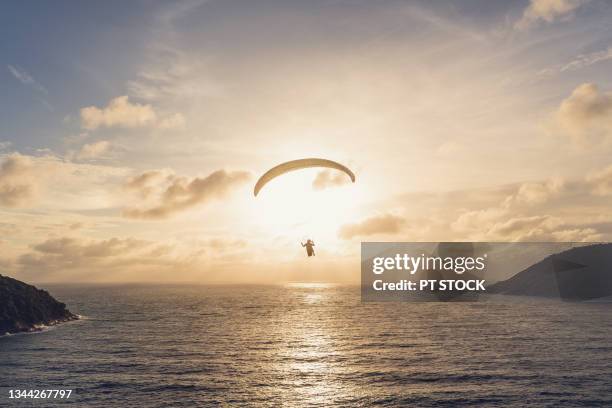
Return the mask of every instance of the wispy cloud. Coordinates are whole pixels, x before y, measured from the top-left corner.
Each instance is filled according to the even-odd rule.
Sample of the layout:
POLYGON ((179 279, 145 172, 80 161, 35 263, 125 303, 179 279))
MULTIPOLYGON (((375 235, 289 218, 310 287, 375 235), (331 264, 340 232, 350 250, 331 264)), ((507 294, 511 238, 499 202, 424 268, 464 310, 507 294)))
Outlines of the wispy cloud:
POLYGON ((48 94, 48 90, 40 83, 33 78, 28 72, 19 66, 7 65, 7 69, 13 76, 16 79, 23 84, 31 88, 36 91, 39 95, 35 99, 45 106, 49 111, 54 111, 53 107, 45 98, 48 94))
POLYGON ((23 84, 27 85, 32 87, 41 93, 48 94, 48 90, 37 81, 27 72, 23 69, 17 66, 18 67, 11 65, 7 65, 9 72, 18 80, 23 84))
POLYGON ((558 73, 574 71, 585 68, 598 63, 612 60, 612 47, 609 47, 608 49, 580 55, 568 62, 544 69, 539 72, 540 75, 548 75, 558 73))
POLYGON ((177 48, 157 43, 150 51, 149 60, 134 80, 130 80, 127 85, 130 94, 141 99, 154 102, 162 101, 207 98, 223 95, 225 88, 225 84, 217 78, 213 78, 210 72, 210 61, 206 58, 200 58, 177 48))
POLYGON ((561 72, 575 70, 589 66, 599 62, 601 62, 612 59, 612 47, 606 50, 578 56, 577 58, 566 64, 561 67, 560 70, 561 72))

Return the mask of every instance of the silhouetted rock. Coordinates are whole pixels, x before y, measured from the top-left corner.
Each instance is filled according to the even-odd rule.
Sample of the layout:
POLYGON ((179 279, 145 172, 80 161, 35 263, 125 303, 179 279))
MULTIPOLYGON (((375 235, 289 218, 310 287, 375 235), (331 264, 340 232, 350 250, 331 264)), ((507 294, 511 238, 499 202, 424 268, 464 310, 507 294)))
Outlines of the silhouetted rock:
POLYGON ((541 261, 518 273, 511 278, 497 283, 487 288, 487 292, 511 295, 540 296, 547 297, 559 297, 566 300, 581 300, 594 299, 612 296, 612 244, 596 244, 577 247, 547 257, 541 261))
POLYGON ((39 330, 41 326, 48 326, 67 321, 79 319, 67 309, 65 304, 57 301, 46 291, 5 276, 0 275, 0 334, 34 331, 39 330))

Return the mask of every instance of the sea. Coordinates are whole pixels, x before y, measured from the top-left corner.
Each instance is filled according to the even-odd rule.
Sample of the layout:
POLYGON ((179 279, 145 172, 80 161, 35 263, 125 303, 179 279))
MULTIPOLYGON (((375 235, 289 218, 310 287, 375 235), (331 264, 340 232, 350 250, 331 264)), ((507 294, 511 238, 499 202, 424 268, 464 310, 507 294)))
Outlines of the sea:
POLYGON ((443 303, 361 303, 359 287, 314 283, 294 283, 281 285, 213 286, 198 285, 58 286, 45 287, 58 299, 66 303, 71 311, 82 316, 81 320, 62 324, 38 333, 0 337, 0 407, 58 406, 101 407, 186 407, 217 406, 324 407, 336 406, 441 407, 612 406, 612 303, 569 303, 556 299, 492 296, 477 302, 443 303), (10 390, 41 390, 46 389, 72 390, 69 399, 9 399, 10 390))

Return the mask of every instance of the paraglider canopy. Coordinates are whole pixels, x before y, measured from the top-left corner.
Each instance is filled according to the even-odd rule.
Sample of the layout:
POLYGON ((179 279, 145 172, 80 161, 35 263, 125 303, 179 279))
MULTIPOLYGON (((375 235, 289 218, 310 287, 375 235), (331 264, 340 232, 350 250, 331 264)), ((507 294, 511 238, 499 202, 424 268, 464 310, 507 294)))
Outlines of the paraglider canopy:
POLYGON ((271 180, 285 173, 306 168, 320 167, 336 169, 345 173, 348 175, 353 183, 355 182, 355 174, 347 167, 334 161, 320 158, 306 158, 304 159, 293 160, 277 165, 269 170, 261 176, 255 185, 254 190, 254 196, 257 196, 260 190, 271 180))

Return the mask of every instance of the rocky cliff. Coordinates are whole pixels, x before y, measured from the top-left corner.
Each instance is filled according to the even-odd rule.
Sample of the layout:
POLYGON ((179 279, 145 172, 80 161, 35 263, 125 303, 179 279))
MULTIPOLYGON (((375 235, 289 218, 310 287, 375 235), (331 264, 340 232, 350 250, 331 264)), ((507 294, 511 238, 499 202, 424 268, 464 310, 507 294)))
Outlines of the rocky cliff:
POLYGON ((73 314, 67 309, 65 304, 56 300, 46 291, 5 276, 0 275, 0 334, 24 332, 39 330, 41 326, 47 326, 71 320, 77 319, 77 316, 73 314))

